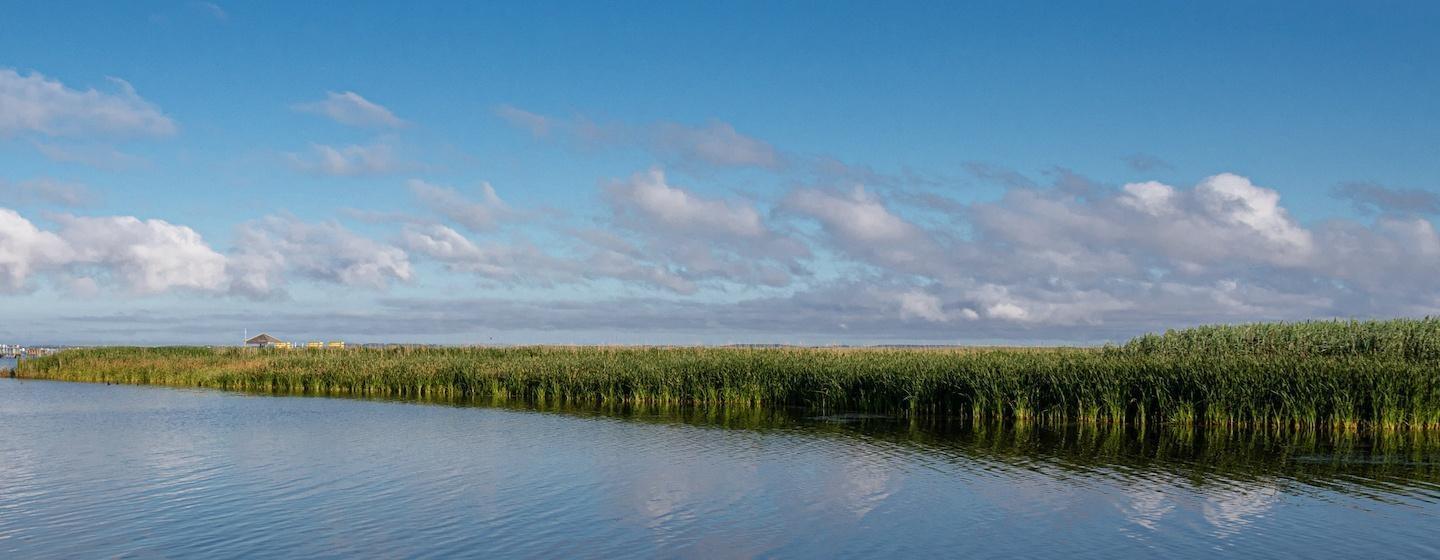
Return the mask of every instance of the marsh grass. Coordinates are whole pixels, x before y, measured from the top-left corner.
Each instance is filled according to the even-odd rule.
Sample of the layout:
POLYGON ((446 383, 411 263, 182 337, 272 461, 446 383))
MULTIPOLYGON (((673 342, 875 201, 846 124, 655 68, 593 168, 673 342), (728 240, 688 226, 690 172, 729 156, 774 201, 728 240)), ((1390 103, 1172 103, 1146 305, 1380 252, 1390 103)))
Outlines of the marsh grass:
POLYGON ((981 349, 626 347, 450 347, 325 350, 268 350, 196 347, 75 349, 19 364, 17 376, 63 380, 200 387, 259 392, 421 398, 481 397, 543 403, 600 403, 717 405, 736 407, 802 407, 819 411, 856 411, 905 416, 942 416, 1015 423, 1227 426, 1275 430, 1440 429, 1440 320, 1424 319, 1375 322, 1318 322, 1206 327, 1139 337, 1124 345, 1099 348, 981 349))

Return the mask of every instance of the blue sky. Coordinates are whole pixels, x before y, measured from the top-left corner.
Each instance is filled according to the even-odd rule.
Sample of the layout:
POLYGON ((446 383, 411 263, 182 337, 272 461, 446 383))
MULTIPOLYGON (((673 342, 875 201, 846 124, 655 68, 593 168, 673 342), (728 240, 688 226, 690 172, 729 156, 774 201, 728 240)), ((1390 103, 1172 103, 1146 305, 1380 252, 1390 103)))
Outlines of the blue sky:
POLYGON ((1440 310, 1440 248, 1433 222, 1440 205, 1440 44, 1430 28, 1440 10, 1430 3, 926 3, 562 3, 521 5, 358 3, 58 2, 0 7, 0 285, 0 337, 34 342, 225 343, 245 328, 295 338, 444 342, 793 343, 1090 343, 1199 322, 1424 315, 1440 310))

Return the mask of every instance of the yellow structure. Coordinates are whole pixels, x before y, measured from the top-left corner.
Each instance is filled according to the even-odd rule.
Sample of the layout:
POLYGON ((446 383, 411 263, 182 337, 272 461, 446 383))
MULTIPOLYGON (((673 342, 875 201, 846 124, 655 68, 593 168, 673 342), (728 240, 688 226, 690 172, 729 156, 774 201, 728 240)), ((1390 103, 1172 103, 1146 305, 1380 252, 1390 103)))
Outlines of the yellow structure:
POLYGON ((326 344, 326 348, 333 349, 345 349, 345 342, 341 341, 331 341, 326 344))
POLYGON ((319 341, 311 341, 307 342, 305 347, 308 349, 320 349, 324 347, 323 343, 319 341))
POLYGON ((273 344, 273 347, 277 349, 293 349, 293 343, 289 342, 281 342, 277 342, 273 344))

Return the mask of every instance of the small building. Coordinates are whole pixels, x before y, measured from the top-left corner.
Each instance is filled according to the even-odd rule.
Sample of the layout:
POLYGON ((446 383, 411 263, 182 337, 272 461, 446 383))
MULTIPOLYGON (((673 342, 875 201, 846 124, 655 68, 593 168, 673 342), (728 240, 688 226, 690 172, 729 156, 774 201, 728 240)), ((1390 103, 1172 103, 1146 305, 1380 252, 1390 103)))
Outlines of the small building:
POLYGON ((279 349, 292 349, 294 345, 290 342, 286 341, 281 341, 283 342, 278 342, 274 344, 274 348, 279 349))
POLYGON ((345 349, 345 342, 341 341, 331 341, 326 344, 326 348, 331 349, 345 349))
POLYGON ((265 333, 262 333, 245 341, 246 347, 271 348, 276 348, 280 344, 284 344, 284 341, 265 333))
POLYGON ((311 341, 306 343, 305 347, 308 349, 322 349, 324 346, 322 342, 318 341, 311 341))

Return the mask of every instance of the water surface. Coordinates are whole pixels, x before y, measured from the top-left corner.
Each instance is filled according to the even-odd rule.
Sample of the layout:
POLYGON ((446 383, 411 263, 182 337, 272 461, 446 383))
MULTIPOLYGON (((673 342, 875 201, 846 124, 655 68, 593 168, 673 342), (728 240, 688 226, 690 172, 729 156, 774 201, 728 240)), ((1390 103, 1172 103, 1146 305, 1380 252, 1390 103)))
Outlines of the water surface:
POLYGON ((1440 556, 1440 454, 1429 436, 1351 437, 1333 441, 1265 434, 1078 429, 1052 430, 956 427, 865 416, 705 410, 556 410, 246 395, 220 392, 3 379, 0 383, 0 558, 128 557, 266 558, 413 557, 892 557, 897 556, 1126 558, 1171 557, 1415 558, 1440 556))

